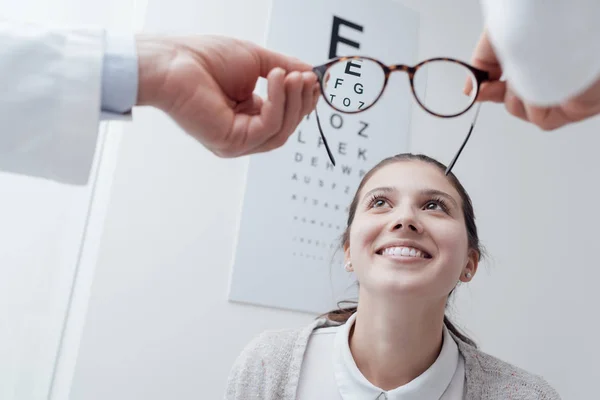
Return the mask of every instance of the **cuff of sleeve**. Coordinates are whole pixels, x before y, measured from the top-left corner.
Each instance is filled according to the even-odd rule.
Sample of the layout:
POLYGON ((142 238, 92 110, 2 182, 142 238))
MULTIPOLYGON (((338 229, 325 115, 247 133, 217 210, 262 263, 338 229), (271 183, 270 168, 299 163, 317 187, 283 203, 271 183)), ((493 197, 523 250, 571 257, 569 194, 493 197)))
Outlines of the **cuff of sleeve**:
POLYGON ((107 33, 105 37, 105 53, 103 58, 101 100, 102 111, 122 114, 130 112, 137 100, 138 86, 138 64, 135 40, 133 35, 127 36, 123 36, 107 33))
POLYGON ((502 64, 504 76, 518 96, 527 102, 540 106, 550 106, 559 104, 579 94, 600 78, 600 41, 597 40, 600 28, 596 21, 600 6, 597 0, 581 0, 578 7, 566 2, 547 4, 542 0, 536 1, 506 0, 502 1, 486 0, 482 1, 483 11, 491 41, 498 58, 502 64))

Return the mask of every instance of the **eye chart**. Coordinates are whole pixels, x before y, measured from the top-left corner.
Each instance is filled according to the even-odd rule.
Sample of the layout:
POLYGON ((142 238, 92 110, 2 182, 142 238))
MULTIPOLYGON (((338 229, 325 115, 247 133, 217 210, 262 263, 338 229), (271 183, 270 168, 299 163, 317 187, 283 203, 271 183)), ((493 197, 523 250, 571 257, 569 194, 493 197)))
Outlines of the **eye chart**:
MULTIPOLYGON (((337 301, 356 300, 357 290, 353 276, 343 269, 344 260, 340 240, 347 222, 348 208, 361 179, 368 170, 384 158, 407 150, 409 143, 410 115, 413 102, 407 74, 399 72, 392 74, 384 94, 372 108, 358 114, 347 114, 334 110, 322 97, 317 106, 323 132, 336 161, 335 167, 331 164, 320 136, 314 112, 305 119, 283 147, 274 151, 251 156, 248 168, 246 186, 230 282, 229 299, 233 301, 318 314, 337 308, 337 301)), ((419 17, 416 12, 392 0, 273 0, 266 44, 267 48, 297 57, 314 65, 320 65, 335 57, 357 55, 375 58, 386 64, 416 64, 419 17)), ((355 64, 346 67, 342 81, 332 77, 326 92, 344 104, 360 102, 373 93, 373 88, 369 81, 360 81, 360 65, 355 64)), ((264 96, 267 88, 263 84, 259 93, 264 96)))

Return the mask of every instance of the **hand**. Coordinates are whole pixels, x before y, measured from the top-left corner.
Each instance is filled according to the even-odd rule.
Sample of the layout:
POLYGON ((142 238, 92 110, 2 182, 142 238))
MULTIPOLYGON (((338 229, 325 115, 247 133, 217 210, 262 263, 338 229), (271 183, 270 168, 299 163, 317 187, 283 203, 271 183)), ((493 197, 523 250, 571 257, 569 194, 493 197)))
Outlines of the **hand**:
MULTIPOLYGON (((549 107, 542 107, 523 101, 512 91, 509 82, 499 80, 502 75, 502 67, 489 40, 487 32, 484 30, 473 53, 471 61, 472 65, 489 72, 491 81, 482 84, 477 100, 504 103, 509 113, 521 119, 532 123, 544 130, 554 130, 567 124, 580 121, 600 113, 600 79, 582 93, 558 105, 549 107)), ((469 79, 465 88, 465 93, 469 93, 472 87, 469 79)))
POLYGON ((273 52, 251 43, 226 37, 204 36, 169 38, 137 36, 137 44, 139 63, 139 74, 138 105, 154 106, 166 112, 188 133, 194 137, 215 154, 221 157, 234 157, 272 150, 283 145, 304 117, 313 110, 319 97, 316 75, 312 71, 312 67, 296 59, 273 52), (268 99, 264 100, 253 92, 260 76, 268 79, 268 99))

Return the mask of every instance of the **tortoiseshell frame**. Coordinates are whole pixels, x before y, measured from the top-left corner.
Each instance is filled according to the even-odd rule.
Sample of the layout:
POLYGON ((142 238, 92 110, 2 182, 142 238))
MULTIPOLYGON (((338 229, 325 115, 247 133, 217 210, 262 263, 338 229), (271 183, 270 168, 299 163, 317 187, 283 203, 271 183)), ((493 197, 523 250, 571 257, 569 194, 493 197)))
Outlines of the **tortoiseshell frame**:
MULTIPOLYGON (((428 59, 421 62, 414 66, 399 64, 389 66, 374 58, 363 56, 345 56, 334 58, 326 63, 313 68, 313 72, 317 75, 322 95, 330 106, 336 110, 348 114, 356 114, 367 110, 373 106, 379 100, 386 88, 391 74, 396 71, 402 71, 408 73, 410 85, 413 96, 419 105, 427 112, 435 116, 442 118, 451 118, 459 116, 467 112, 473 105, 478 95, 481 84, 489 79, 489 73, 474 67, 462 61, 450 58, 441 57, 428 59), (416 94, 414 86, 414 76, 418 69, 424 65, 434 61, 446 61, 459 64, 470 70, 474 76, 476 81, 475 95, 473 96, 473 100, 466 109, 458 113, 450 115, 443 115, 432 111, 423 105, 416 94), (340 62, 349 61, 355 59, 363 59, 372 61, 378 64, 384 72, 385 76, 384 84, 377 98, 367 107, 363 109, 355 111, 342 110, 331 104, 325 93, 324 83, 323 80, 328 69, 333 65, 340 62)), ((335 161, 323 133, 318 115, 315 109, 318 125, 322 139, 331 162, 335 166, 335 161)), ((471 129, 451 165, 453 165, 464 147, 474 126, 471 126, 471 129)), ((446 173, 448 173, 451 167, 450 165, 446 173)))

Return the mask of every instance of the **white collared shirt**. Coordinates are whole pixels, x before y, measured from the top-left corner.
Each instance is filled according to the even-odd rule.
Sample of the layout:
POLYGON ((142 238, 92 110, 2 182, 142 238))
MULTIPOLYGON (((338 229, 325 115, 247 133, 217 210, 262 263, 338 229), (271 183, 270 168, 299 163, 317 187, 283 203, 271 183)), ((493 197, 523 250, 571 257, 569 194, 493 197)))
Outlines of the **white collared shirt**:
POLYGON ((422 374, 407 384, 389 391, 385 391, 370 383, 361 373, 353 359, 349 345, 349 334, 356 317, 354 313, 344 325, 318 329, 314 331, 309 340, 300 374, 296 400, 315 400, 319 399, 336 400, 462 400, 464 396, 464 385, 465 377, 464 360, 455 342, 445 327, 443 333, 443 343, 441 351, 435 362, 422 374))

